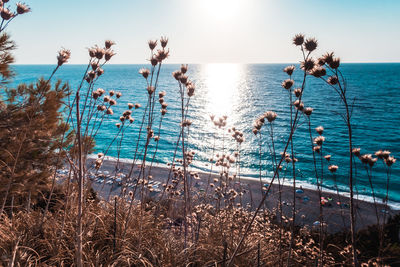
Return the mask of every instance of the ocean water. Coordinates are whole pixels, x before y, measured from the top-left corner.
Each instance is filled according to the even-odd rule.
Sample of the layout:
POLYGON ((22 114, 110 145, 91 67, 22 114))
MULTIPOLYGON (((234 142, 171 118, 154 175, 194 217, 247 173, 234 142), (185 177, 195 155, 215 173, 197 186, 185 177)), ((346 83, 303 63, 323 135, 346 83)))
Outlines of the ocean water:
MULTIPOLYGON (((214 128, 209 115, 228 116, 227 128, 234 127, 243 132, 246 139, 240 147, 241 162, 240 166, 241 176, 258 179, 260 171, 260 141, 261 143, 261 171, 264 178, 271 178, 273 173, 270 149, 271 141, 267 127, 263 126, 261 142, 252 132, 253 123, 259 115, 270 110, 274 111, 279 115, 273 125, 274 143, 277 153, 282 152, 290 130, 289 125, 290 117, 288 92, 281 87, 281 82, 288 77, 282 70, 287 64, 207 64, 203 65, 189 65, 188 76, 196 85, 195 96, 191 99, 188 114, 193 123, 191 127, 188 142, 189 149, 196 152, 193 164, 193 170, 207 171, 209 167, 208 159, 212 156, 213 147, 215 142, 215 153, 233 153, 238 147, 228 131, 214 128)), ((361 153, 373 153, 380 149, 390 150, 396 158, 400 157, 400 63, 376 64, 342 64, 341 70, 347 82, 349 103, 354 101, 352 116, 354 146, 361 148, 361 153)), ((344 112, 343 105, 335 91, 320 80, 313 77, 307 77, 303 99, 305 106, 315 108, 311 117, 312 137, 318 136, 314 128, 321 125, 325 128, 323 135, 326 139, 323 148, 323 155, 333 155, 329 164, 323 159, 323 182, 326 190, 334 190, 334 177, 328 171, 328 164, 339 165, 336 177, 339 189, 344 193, 348 191, 348 159, 346 127, 340 115, 344 112)), ((142 104, 142 108, 134 111, 133 116, 136 120, 124 133, 124 138, 119 149, 118 139, 111 145, 107 155, 127 160, 132 159, 135 151, 139 126, 147 100, 146 82, 138 72, 140 68, 147 65, 109 65, 104 67, 105 71, 94 87, 118 91, 123 94, 114 108, 114 115, 106 117, 96 138, 96 153, 105 151, 119 130, 115 125, 129 102, 142 104)), ((167 113, 162 121, 159 146, 155 161, 160 164, 171 162, 179 133, 180 111, 179 88, 171 73, 181 66, 168 64, 162 66, 157 91, 166 90, 165 101, 169 104, 167 113)), ((296 164, 296 175, 299 183, 306 187, 315 188, 316 183, 307 120, 302 116, 294 138, 295 157, 299 160, 296 164)), ((14 70, 17 74, 12 85, 35 82, 38 77, 49 77, 54 67, 49 65, 13 65, 14 70)), ((68 82, 74 91, 79 85, 86 65, 65 65, 56 73, 55 78, 68 82)), ((379 160, 372 169, 371 177, 377 198, 382 199, 386 194, 387 167, 379 160)), ((400 207, 400 162, 398 161, 390 168, 389 198, 393 207, 400 207)), ((368 176, 364 166, 356 158, 356 185, 359 198, 372 199, 368 176)), ((302 71, 297 68, 293 77, 296 87, 301 86, 302 71)), ((154 129, 157 135, 159 122, 159 106, 157 102, 154 129)), ((287 183, 291 183, 290 165, 287 170, 282 172, 287 183)), ((155 145, 151 142, 149 156, 151 160, 155 145)), ((317 156, 318 167, 321 161, 317 156)), ((84 86, 82 93, 87 92, 84 86)))

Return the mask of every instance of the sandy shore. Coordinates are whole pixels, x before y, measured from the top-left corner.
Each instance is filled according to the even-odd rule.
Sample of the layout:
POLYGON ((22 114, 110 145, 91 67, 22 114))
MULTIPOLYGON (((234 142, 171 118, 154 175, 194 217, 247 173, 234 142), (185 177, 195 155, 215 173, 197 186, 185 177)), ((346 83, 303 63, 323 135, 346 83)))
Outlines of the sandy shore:
MULTIPOLYGON (((322 196, 327 201, 323 207, 323 220, 326 224, 328 232, 332 233, 341 231, 344 229, 349 229, 349 198, 342 195, 338 196, 337 194, 323 192, 322 196)), ((312 228, 317 226, 319 221, 319 191, 301 188, 296 188, 296 225, 305 226, 312 228)), ((237 180, 233 182, 233 187, 238 191, 242 189, 244 193, 242 197, 242 204, 253 210, 258 206, 264 193, 262 193, 260 181, 255 179, 241 179, 241 185, 237 180)), ((376 223, 376 216, 375 207, 373 203, 360 200, 355 200, 356 210, 356 228, 361 229, 376 223)), ((151 172, 154 182, 158 182, 161 193, 153 192, 154 199, 159 199, 163 190, 162 184, 167 182, 169 172, 169 168, 156 166, 153 166, 151 172)), ((290 218, 292 214, 293 204, 293 187, 287 186, 282 186, 281 195, 283 206, 283 215, 290 218)), ((122 186, 105 184, 101 191, 103 184, 92 181, 92 188, 98 192, 100 196, 107 199, 109 194, 111 196, 120 194, 122 186)), ((200 180, 193 180, 191 191, 193 195, 203 196, 208 183, 209 173, 198 173, 200 180)), ((278 185, 274 183, 271 188, 271 190, 265 201, 265 208, 271 210, 277 208, 279 197, 279 189, 278 185)), ((115 161, 105 160, 99 171, 104 174, 115 175, 115 161)), ((128 174, 131 167, 131 163, 120 163, 120 168, 119 173, 128 174)), ((380 217, 383 218, 385 209, 383 205, 378 205, 377 209, 380 217)), ((386 218, 400 212, 392 210, 388 207, 386 218)), ((137 177, 139 172, 139 167, 135 165, 132 177, 137 177)), ((92 166, 93 160, 89 158, 87 166, 92 166)), ((212 175, 211 182, 218 176, 212 175)), ((213 192, 213 188, 209 188, 207 192, 213 192)), ((237 197, 235 202, 239 202, 239 197, 237 197)))

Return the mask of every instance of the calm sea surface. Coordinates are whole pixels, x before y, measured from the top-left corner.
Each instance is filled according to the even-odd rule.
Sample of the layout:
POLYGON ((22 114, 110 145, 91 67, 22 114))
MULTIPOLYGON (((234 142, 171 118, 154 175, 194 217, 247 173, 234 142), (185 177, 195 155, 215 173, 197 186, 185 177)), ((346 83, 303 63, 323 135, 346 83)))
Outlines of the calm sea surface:
MULTIPOLYGON (((236 145, 232 137, 225 131, 215 129, 209 117, 212 113, 217 116, 228 115, 228 127, 234 127, 243 132, 246 139, 240 149, 242 174, 257 179, 259 172, 259 139, 252 134, 252 126, 257 116, 271 109, 279 115, 274 123, 274 139, 277 152, 281 152, 289 134, 289 124, 290 118, 288 93, 279 85, 288 76, 281 71, 287 64, 261 64, 247 65, 225 64, 210 64, 208 65, 190 65, 188 75, 196 85, 196 90, 189 107, 189 116, 193 122, 190 132, 189 149, 196 152, 193 167, 204 171, 208 169, 208 160, 212 155, 212 149, 215 137, 216 152, 235 152, 236 145)), ((400 158, 400 64, 342 64, 341 70, 347 81, 349 99, 354 100, 352 119, 354 130, 354 145, 360 147, 362 153, 373 153, 380 149, 390 150, 396 158, 400 158)), ((119 91, 123 94, 114 110, 114 115, 105 119, 96 139, 96 152, 104 152, 118 131, 115 124, 129 102, 142 104, 142 108, 134 112, 133 116, 136 120, 132 126, 125 131, 119 152, 122 159, 133 159, 140 121, 146 104, 147 95, 145 79, 137 73, 143 65, 105 65, 105 73, 98 81, 95 88, 119 91)), ((314 138, 317 135, 313 128, 321 125, 325 128, 324 135, 326 140, 323 146, 323 155, 332 154, 331 163, 339 166, 336 178, 341 191, 347 192, 348 162, 346 131, 345 125, 339 114, 343 114, 343 106, 334 90, 316 78, 309 77, 306 82, 306 87, 303 98, 305 106, 314 108, 311 120, 314 138)), ((161 70, 158 91, 163 90, 167 92, 165 99, 168 104, 168 111, 162 123, 160 143, 155 161, 164 164, 171 161, 177 140, 180 113, 179 91, 176 80, 170 75, 180 65, 164 65, 161 70)), ((305 186, 315 188, 315 178, 307 120, 302 117, 294 138, 295 152, 298 162, 296 166, 297 179, 305 186)), ((22 82, 29 83, 40 77, 49 77, 54 67, 49 65, 14 65, 17 74, 13 84, 22 82)), ((66 65, 59 70, 55 77, 69 83, 74 91, 79 84, 86 66, 82 65, 66 65)), ((273 172, 271 160, 269 132, 265 126, 262 131, 262 173, 264 178, 270 178, 273 172)), ((386 189, 386 166, 379 160, 372 170, 372 181, 379 199, 385 196, 386 189)), ((391 168, 389 192, 392 205, 400 208, 400 161, 391 168)), ((365 167, 356 159, 356 184, 360 199, 372 196, 365 167)), ((327 189, 334 189, 333 177, 327 169, 328 165, 324 160, 324 184, 327 189)), ((108 155, 114 157, 118 156, 118 139, 110 148, 108 155)), ((301 71, 297 69, 294 75, 295 87, 301 86, 301 71)), ((291 175, 288 169, 286 181, 290 183, 291 175)), ((154 126, 157 134, 159 116, 154 126)))

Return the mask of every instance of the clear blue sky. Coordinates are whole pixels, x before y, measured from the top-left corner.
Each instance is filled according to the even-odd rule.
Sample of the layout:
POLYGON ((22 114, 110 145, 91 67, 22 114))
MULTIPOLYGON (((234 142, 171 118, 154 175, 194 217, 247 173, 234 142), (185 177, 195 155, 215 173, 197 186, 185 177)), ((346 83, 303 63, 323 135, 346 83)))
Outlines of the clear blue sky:
MULTIPOLYGON (((400 0, 336 0, 332 1, 318 0, 156 0, 73 0, 65 1, 43 0, 36 1, 26 0, 27 4, 32 8, 32 12, 18 18, 10 24, 8 31, 17 43, 16 64, 42 64, 55 63, 56 52, 62 47, 70 49, 72 53, 70 63, 87 63, 87 48, 95 44, 103 44, 104 39, 113 39, 117 44, 115 48, 116 54, 111 63, 144 63, 149 54, 147 40, 164 35, 170 38, 169 46, 172 53, 168 63, 208 63, 221 62, 250 63, 297 62, 299 58, 298 50, 291 44, 291 37, 298 32, 319 39, 319 53, 332 50, 346 62, 400 62, 400 0)), ((9 5, 14 5, 16 1, 10 1, 9 5)))

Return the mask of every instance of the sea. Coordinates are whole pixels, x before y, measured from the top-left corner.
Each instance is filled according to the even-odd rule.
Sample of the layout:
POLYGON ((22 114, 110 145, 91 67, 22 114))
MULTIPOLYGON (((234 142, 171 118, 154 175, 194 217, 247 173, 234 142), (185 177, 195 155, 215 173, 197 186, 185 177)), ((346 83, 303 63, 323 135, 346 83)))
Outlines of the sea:
MULTIPOLYGON (((208 172, 211 166, 209 160, 217 154, 232 154, 238 151, 241 159, 230 168, 231 174, 239 172, 241 177, 256 179, 262 178, 269 182, 273 175, 273 146, 277 155, 283 151, 290 132, 290 99, 288 91, 281 87, 281 82, 289 77, 282 69, 289 64, 189 64, 187 74, 196 87, 194 96, 190 100, 187 111, 188 117, 192 122, 186 139, 188 150, 196 152, 191 167, 193 171, 208 172), (267 122, 258 136, 254 135, 252 131, 255 119, 267 111, 277 112, 277 117, 270 128, 267 122), (242 132, 245 138, 244 142, 239 146, 227 130, 233 127, 242 132), (227 115, 227 125, 223 128, 216 127, 211 121, 210 114, 218 118, 227 115)), ((351 105, 351 121, 353 129, 353 145, 361 148, 361 154, 373 154, 378 150, 389 150, 395 158, 400 158, 400 63, 342 63, 340 69, 346 82, 348 101, 351 105)), ((143 67, 151 68, 146 64, 132 65, 105 65, 103 75, 97 80, 94 89, 103 88, 107 92, 111 90, 123 93, 113 108, 114 114, 105 117, 95 139, 95 154, 107 152, 107 156, 129 162, 134 158, 140 125, 147 101, 147 82, 138 71, 143 67), (116 125, 122 113, 128 108, 128 103, 140 103, 142 107, 132 112, 135 122, 124 130, 123 140, 116 125)), ((332 193, 336 192, 336 185, 342 194, 348 194, 349 161, 347 127, 343 119, 344 105, 336 91, 322 80, 308 75, 303 96, 304 106, 314 108, 310 119, 313 138, 317 136, 316 127, 323 126, 325 141, 322 147, 322 153, 316 156, 317 169, 325 190, 332 193), (328 171, 329 164, 340 167, 334 175, 328 171), (320 156, 331 155, 329 162, 320 156)), ((160 91, 166 91, 167 113, 160 124, 160 106, 157 101, 153 126, 155 134, 161 136, 153 162, 163 167, 172 161, 179 134, 179 126, 181 118, 181 103, 178 83, 172 76, 172 72, 181 68, 178 64, 166 64, 161 66, 157 89, 157 99, 160 91)), ((382 202, 388 188, 390 207, 400 210, 400 160, 389 168, 380 159, 371 169, 354 158, 356 198, 372 201, 371 180, 376 200, 382 202)), ((310 140, 308 119, 302 114, 293 139, 294 146, 297 186, 316 189, 316 178, 310 140)), ((12 65, 16 74, 10 87, 23 83, 34 83, 41 77, 47 79, 54 69, 55 65, 12 65)), ((59 79, 68 84, 74 92, 81 82, 86 65, 66 65, 59 68, 52 80, 53 84, 59 79)), ((292 167, 284 162, 280 177, 288 184, 292 184, 292 167)), ((298 63, 294 63, 296 69, 293 74, 294 88, 300 87, 303 75, 298 63)), ((156 147, 155 142, 150 142, 147 162, 151 161, 156 147)), ((143 139, 141 138, 137 155, 143 155, 143 139)), ((80 93, 84 97, 88 89, 86 81, 80 93)), ((218 171, 220 167, 213 166, 213 171, 218 171)), ((181 157, 179 148, 177 156, 181 157)))

